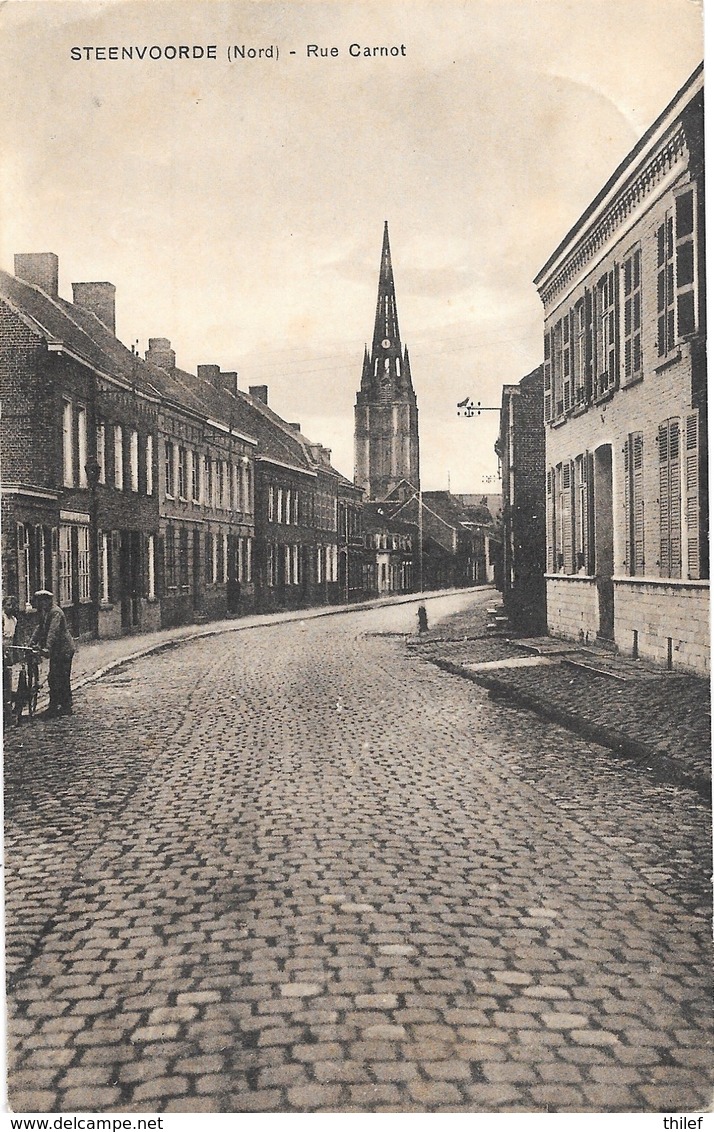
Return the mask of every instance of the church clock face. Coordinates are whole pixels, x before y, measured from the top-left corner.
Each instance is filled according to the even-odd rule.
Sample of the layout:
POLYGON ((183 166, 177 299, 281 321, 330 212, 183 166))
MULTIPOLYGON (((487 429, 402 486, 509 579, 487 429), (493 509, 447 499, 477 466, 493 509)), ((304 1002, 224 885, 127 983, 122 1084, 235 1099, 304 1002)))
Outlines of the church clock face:
POLYGON ((391 346, 391 342, 389 338, 385 338, 382 342, 381 344, 383 348, 387 349, 391 346))

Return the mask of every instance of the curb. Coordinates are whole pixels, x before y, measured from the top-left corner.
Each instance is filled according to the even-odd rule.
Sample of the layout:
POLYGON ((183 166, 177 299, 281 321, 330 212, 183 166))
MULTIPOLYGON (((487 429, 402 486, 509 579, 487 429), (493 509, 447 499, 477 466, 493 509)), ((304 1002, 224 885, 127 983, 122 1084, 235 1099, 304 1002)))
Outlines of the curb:
POLYGON ((469 680, 487 689, 492 697, 508 701, 519 707, 526 708, 545 719, 568 729, 589 741, 595 742, 621 756, 645 765, 656 781, 692 790, 710 805, 712 784, 706 776, 691 774, 671 757, 656 751, 647 745, 622 733, 602 726, 564 709, 551 704, 492 676, 473 672, 454 662, 442 658, 434 657, 429 661, 449 673, 469 680))

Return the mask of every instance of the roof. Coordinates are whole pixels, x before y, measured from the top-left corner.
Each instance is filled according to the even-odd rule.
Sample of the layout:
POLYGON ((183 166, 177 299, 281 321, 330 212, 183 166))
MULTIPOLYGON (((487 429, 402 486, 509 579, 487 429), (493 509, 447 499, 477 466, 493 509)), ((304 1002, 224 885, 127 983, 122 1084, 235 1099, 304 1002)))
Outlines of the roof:
POLYGON ((58 298, 54 299, 37 287, 0 270, 0 296, 33 332, 51 347, 59 347, 86 364, 97 373, 132 385, 147 395, 157 396, 157 391, 150 378, 137 364, 141 360, 120 343, 96 317, 58 298), (116 349, 107 351, 103 335, 109 336, 116 345, 116 349))
POLYGON ((258 444, 259 456, 297 469, 315 473, 318 468, 350 488, 355 486, 331 465, 328 450, 314 443, 290 426, 265 404, 242 391, 232 392, 215 386, 208 380, 177 368, 163 369, 128 349, 94 313, 58 296, 52 297, 38 287, 0 270, 0 296, 41 341, 67 352, 102 377, 125 384, 156 400, 163 399, 168 405, 218 424, 258 444))

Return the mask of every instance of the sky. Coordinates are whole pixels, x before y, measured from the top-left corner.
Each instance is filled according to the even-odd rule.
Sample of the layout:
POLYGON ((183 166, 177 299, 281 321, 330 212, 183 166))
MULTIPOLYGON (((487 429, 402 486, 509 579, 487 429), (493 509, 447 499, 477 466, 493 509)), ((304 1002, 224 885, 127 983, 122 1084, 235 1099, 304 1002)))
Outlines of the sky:
POLYGON ((349 477, 353 472, 354 404, 365 342, 371 342, 384 220, 388 220, 402 343, 408 344, 420 415, 422 487, 460 492, 499 492, 495 453, 498 413, 459 417, 456 404, 467 396, 487 406, 499 406, 502 385, 516 382, 542 361, 542 308, 532 280, 587 204, 702 59, 702 8, 696 0, 364 0, 230 2, 7 0, 0 12, 0 266, 12 272, 14 252, 54 251, 60 259, 60 292, 69 299, 74 281, 109 280, 117 287, 117 335, 144 352, 149 336, 169 337, 183 370, 212 362, 239 373, 240 387, 266 383, 272 408, 332 451, 334 464, 349 477), (216 46, 216 59, 137 59, 71 59, 72 47, 216 46), (229 57, 230 47, 271 47, 278 57, 229 57), (365 55, 364 47, 397 48, 387 57, 365 55), (308 44, 339 53, 308 58, 308 44))

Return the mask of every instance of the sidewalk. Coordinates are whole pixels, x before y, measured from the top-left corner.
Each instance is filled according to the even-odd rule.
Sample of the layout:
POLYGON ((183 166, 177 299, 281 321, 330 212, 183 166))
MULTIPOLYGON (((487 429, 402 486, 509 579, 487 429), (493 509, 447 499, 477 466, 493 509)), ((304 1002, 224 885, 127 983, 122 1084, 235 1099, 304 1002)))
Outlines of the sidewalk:
POLYGON ((433 631, 408 642, 408 647, 444 669, 488 688, 493 695, 527 708, 637 762, 657 779, 695 790, 708 800, 711 796, 711 753, 710 684, 705 678, 665 670, 648 662, 619 656, 598 648, 547 637, 518 640, 510 635, 507 622, 495 622, 485 606, 473 608, 442 621, 433 631))

